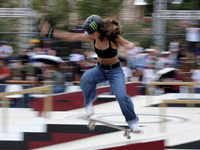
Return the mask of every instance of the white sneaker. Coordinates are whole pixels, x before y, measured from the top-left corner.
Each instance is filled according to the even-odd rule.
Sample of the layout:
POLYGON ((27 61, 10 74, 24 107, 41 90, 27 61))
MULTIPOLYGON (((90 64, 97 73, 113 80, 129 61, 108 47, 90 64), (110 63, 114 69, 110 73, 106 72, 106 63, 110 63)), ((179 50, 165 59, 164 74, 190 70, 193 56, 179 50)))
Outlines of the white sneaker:
POLYGON ((90 104, 89 105, 85 107, 86 113, 86 118, 90 118, 94 113, 94 111, 92 103, 90 104))
POLYGON ((137 122, 133 123, 130 123, 129 126, 131 131, 135 133, 141 133, 141 129, 137 123, 137 122))

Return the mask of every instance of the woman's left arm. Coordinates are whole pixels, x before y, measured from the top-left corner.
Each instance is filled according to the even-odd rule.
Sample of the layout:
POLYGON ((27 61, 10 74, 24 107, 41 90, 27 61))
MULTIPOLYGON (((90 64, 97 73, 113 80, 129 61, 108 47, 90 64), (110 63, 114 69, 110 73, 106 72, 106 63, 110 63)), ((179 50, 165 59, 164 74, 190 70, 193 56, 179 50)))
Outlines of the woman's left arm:
POLYGON ((135 46, 135 44, 127 40, 120 36, 119 36, 114 40, 119 44, 117 45, 121 46, 127 50, 133 49, 135 46))

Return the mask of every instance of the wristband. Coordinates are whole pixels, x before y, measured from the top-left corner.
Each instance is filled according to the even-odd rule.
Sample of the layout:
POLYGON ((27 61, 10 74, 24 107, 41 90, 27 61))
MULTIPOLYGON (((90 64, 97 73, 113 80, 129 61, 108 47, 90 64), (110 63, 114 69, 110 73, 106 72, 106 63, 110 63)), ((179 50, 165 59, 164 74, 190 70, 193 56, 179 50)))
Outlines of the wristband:
POLYGON ((53 38, 54 31, 54 27, 53 26, 51 27, 50 28, 47 35, 48 38, 53 38))

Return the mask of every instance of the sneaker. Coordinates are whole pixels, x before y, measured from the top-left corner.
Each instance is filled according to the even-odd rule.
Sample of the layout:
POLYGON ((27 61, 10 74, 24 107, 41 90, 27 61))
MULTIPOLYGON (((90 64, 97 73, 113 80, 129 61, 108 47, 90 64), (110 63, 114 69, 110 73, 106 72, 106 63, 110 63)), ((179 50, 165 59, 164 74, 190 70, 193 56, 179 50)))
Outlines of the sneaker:
POLYGON ((141 133, 141 129, 137 123, 137 122, 133 123, 130 123, 129 126, 131 131, 135 133, 141 133))
POLYGON ((85 107, 86 113, 86 118, 90 118, 94 113, 94 109, 93 108, 92 103, 90 104, 89 105, 85 107))

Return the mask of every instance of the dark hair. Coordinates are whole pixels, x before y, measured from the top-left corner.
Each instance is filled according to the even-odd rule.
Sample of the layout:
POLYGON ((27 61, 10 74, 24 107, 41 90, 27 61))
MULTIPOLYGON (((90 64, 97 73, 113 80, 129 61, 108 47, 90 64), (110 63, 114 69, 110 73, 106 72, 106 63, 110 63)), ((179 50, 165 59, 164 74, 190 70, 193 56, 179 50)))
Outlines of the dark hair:
POLYGON ((114 19, 111 19, 107 18, 103 20, 104 26, 105 27, 101 27, 99 31, 101 35, 100 35, 99 39, 100 38, 102 42, 104 38, 106 38, 110 40, 117 46, 118 46, 118 45, 115 40, 115 39, 117 36, 122 34, 123 33, 121 25, 120 25, 118 20, 114 19))

